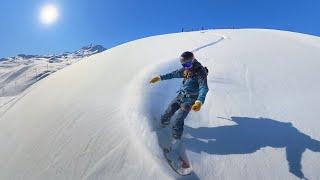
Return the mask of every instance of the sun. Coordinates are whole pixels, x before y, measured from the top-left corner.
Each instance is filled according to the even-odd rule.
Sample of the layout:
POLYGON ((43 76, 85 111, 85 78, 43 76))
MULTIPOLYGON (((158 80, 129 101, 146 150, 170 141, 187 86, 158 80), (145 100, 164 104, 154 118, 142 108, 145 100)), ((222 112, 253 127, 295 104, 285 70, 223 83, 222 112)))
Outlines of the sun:
POLYGON ((58 17, 59 17, 59 13, 57 7, 55 5, 49 4, 50 5, 46 5, 41 8, 40 13, 40 21, 44 24, 52 24, 57 21, 58 17))

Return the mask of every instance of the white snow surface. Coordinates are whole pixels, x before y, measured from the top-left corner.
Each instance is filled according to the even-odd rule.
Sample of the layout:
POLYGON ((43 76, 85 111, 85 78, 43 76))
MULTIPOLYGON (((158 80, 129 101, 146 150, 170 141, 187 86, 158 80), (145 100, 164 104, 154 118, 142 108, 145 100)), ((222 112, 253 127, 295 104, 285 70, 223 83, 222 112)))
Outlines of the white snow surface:
POLYGON ((75 52, 66 52, 61 54, 53 55, 30 55, 20 54, 14 57, 2 58, 0 60, 0 114, 6 111, 6 109, 11 107, 11 104, 17 100, 18 95, 25 91, 27 88, 51 74, 67 66, 77 62, 86 58, 87 57, 105 50, 104 46, 98 45, 91 45, 83 47, 75 52))
POLYGON ((258 29, 243 29, 241 30, 211 30, 163 35, 146 38, 130 42, 89 57, 87 61, 80 61, 49 76, 28 88, 0 117, 0 179, 154 179, 275 179, 320 179, 320 136, 319 129, 320 85, 318 80, 320 73, 320 37, 282 31, 258 29), (178 59, 180 53, 187 50, 193 50, 198 60, 209 69, 208 82, 210 91, 200 112, 191 112, 185 122, 184 142, 195 173, 190 176, 180 177, 173 172, 164 159, 158 146, 154 128, 162 113, 180 86, 181 78, 152 85, 147 82, 152 76, 172 71, 180 67, 178 59))

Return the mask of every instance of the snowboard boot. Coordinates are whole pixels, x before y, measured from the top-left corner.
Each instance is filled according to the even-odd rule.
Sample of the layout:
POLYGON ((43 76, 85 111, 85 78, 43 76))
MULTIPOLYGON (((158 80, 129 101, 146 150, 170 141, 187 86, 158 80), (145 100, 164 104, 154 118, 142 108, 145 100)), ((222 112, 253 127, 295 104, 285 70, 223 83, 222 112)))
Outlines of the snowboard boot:
POLYGON ((185 169, 190 168, 190 164, 181 157, 179 157, 179 159, 181 162, 181 167, 185 169))

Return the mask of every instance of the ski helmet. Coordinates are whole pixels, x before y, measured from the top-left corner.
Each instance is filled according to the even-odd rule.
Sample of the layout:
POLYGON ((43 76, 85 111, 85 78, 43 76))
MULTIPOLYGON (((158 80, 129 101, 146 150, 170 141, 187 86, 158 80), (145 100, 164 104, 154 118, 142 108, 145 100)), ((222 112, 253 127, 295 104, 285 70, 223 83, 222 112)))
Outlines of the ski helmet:
POLYGON ((192 52, 188 51, 187 51, 183 53, 182 53, 180 57, 180 61, 182 65, 183 64, 189 61, 194 59, 194 54, 192 52))

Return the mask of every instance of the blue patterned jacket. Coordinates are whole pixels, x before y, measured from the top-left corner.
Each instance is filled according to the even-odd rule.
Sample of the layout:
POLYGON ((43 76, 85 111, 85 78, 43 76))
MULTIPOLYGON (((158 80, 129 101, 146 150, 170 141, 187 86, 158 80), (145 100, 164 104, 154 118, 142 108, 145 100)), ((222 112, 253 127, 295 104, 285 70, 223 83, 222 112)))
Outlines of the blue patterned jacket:
POLYGON ((207 72, 206 68, 201 65, 197 60, 194 60, 193 65, 189 72, 190 72, 188 76, 184 68, 182 68, 167 74, 163 75, 160 76, 161 80, 166 80, 176 78, 184 78, 184 79, 180 88, 179 93, 183 93, 195 96, 197 96, 197 100, 201 101, 203 105, 205 101, 206 95, 209 90, 207 83, 207 72))

